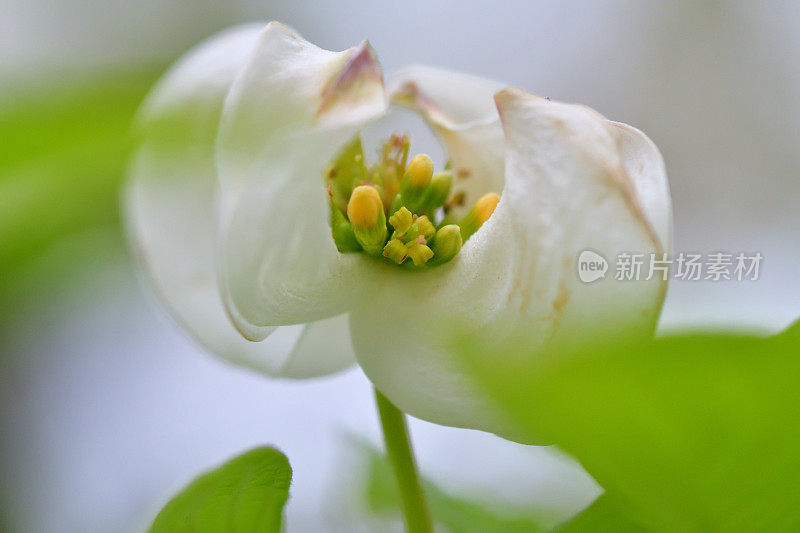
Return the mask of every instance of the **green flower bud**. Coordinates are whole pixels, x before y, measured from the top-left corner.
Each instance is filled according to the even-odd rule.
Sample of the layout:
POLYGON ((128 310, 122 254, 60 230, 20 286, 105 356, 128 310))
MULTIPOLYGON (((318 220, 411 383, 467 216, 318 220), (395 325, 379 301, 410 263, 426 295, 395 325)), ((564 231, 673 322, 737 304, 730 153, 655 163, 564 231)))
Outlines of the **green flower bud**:
POLYGON ((339 252, 345 253, 362 251, 362 249, 356 237, 352 226, 348 221, 343 213, 332 203, 331 206, 331 217, 330 221, 332 236, 339 252))
POLYGON ((459 252, 463 243, 461 233, 461 229, 456 225, 448 225, 439 229, 436 234, 432 244, 432 248, 434 253, 434 263, 439 264, 446 263, 455 257, 459 252))
POLYGON ((450 194, 453 182, 453 174, 447 170, 436 174, 432 177, 429 185, 422 197, 421 204, 421 210, 430 213, 443 206, 450 194))

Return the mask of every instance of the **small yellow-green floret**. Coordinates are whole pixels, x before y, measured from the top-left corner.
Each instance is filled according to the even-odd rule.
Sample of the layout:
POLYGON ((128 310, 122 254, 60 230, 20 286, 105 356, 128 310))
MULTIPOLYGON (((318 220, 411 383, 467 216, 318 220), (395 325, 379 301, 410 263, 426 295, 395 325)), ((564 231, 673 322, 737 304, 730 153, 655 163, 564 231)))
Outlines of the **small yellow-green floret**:
POLYGON ((454 191, 453 173, 448 170, 435 173, 432 159, 425 154, 415 155, 407 165, 409 142, 406 136, 393 135, 380 149, 378 162, 368 165, 363 155, 362 145, 358 137, 348 144, 324 172, 331 210, 330 223, 332 236, 340 253, 361 251, 416 270, 446 263, 458 254, 464 241, 478 229, 491 215, 500 197, 492 192, 481 198, 458 225, 452 223, 452 209, 463 204, 464 191, 454 191))

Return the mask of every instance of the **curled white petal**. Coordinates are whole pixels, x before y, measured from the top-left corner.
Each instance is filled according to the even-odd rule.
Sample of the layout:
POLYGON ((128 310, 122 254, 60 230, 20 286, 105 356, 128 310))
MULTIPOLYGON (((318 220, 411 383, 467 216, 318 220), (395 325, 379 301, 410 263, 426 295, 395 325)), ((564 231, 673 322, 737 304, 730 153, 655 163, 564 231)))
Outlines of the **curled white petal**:
POLYGON ((219 255, 222 285, 230 314, 239 330, 250 340, 260 340, 268 326, 309 322, 343 313, 370 288, 370 268, 364 268, 365 257, 360 254, 339 254, 332 239, 328 220, 329 212, 322 172, 341 147, 366 123, 385 114, 388 105, 378 63, 368 43, 342 52, 332 52, 320 49, 278 23, 271 23, 261 34, 254 51, 232 85, 224 106, 217 147, 217 167, 222 188, 219 255))
POLYGON ((663 158, 655 144, 641 131, 627 124, 611 121, 611 125, 617 129, 623 160, 627 174, 635 189, 636 196, 644 213, 653 229, 656 233, 664 249, 669 250, 672 246, 672 207, 666 170, 663 158))
POLYGON ((230 322, 221 300, 214 257, 216 225, 215 197, 218 187, 213 153, 223 101, 237 72, 245 63, 261 33, 264 25, 247 25, 227 31, 211 39, 191 52, 166 74, 148 98, 139 115, 140 144, 131 166, 125 197, 125 213, 128 232, 139 262, 154 287, 179 322, 210 351, 236 364, 275 376, 294 377, 319 376, 342 369, 354 361, 345 317, 340 317, 303 326, 282 328, 265 343, 253 343, 243 338, 230 322), (329 350, 313 351, 321 332, 329 336, 329 350), (345 337, 331 330, 331 321, 337 322, 345 337))
POLYGON ((504 180, 504 147, 503 132, 493 98, 493 94, 504 87, 500 83, 471 75, 425 66, 410 66, 399 71, 392 76, 387 84, 393 103, 419 112, 439 138, 446 150, 456 178, 454 190, 464 193, 464 204, 453 211, 457 215, 469 209, 484 193, 502 191, 504 180))
POLYGON ((466 124, 485 121, 498 118, 497 110, 493 100, 493 95, 504 87, 502 83, 472 75, 424 65, 411 65, 394 73, 387 82, 387 89, 394 103, 408 107, 421 113, 425 119, 444 127, 456 129, 466 124))
POLYGON ((125 213, 129 236, 143 269, 176 318, 206 347, 226 359, 270 373, 287 354, 270 343, 255 345, 242 338, 227 318, 219 294, 214 256, 216 172, 214 167, 213 150, 219 116, 228 87, 257 40, 261 26, 248 25, 225 32, 211 39, 186 56, 158 84, 143 107, 140 117, 141 143, 130 169, 130 175, 125 197, 125 213))
MULTIPOLYGON (((453 322, 500 344, 514 339, 534 351, 567 347, 573 342, 651 334, 663 299, 665 282, 658 279, 625 282, 609 279, 586 285, 577 277, 576 260, 582 250, 592 249, 612 261, 619 252, 659 253, 665 249, 641 206, 669 205, 668 191, 662 188, 652 200, 643 202, 629 172, 618 129, 589 108, 552 102, 509 88, 496 96, 506 138, 506 182, 500 202, 490 220, 469 240, 453 262, 425 273, 411 273, 351 313, 351 328, 358 361, 377 388, 402 409, 415 416, 441 424, 484 429, 512 439, 519 438, 501 416, 491 410, 447 348, 453 322)), ((485 356, 502 359, 502 352, 485 356)))

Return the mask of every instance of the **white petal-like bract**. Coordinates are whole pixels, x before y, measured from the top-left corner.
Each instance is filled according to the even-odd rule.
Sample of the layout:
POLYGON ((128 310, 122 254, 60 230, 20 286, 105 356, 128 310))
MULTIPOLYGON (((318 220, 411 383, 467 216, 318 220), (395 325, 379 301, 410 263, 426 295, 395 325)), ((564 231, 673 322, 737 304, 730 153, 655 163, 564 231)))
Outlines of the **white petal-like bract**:
MULTIPOLYGON (((314 360, 308 356, 309 341, 329 327, 327 321, 306 325, 294 350, 292 345, 298 334, 289 331, 263 343, 254 343, 243 338, 228 318, 221 299, 215 258, 217 177, 214 156, 220 114, 231 83, 254 49, 265 26, 260 24, 244 26, 225 31, 192 51, 166 74, 153 91, 140 112, 138 128, 141 141, 131 165, 125 197, 125 211, 129 236, 137 257, 152 284, 177 320, 210 351, 234 363, 276 376, 307 377, 341 369, 355 361, 345 329, 345 341, 333 342, 314 360)), ((261 334, 271 333, 275 328, 267 328, 261 334)))
POLYGON ((329 224, 329 208, 323 180, 323 171, 342 147, 365 124, 384 115, 388 106, 378 63, 368 43, 339 53, 320 49, 279 24, 271 23, 263 32, 249 60, 234 82, 223 109, 217 149, 218 174, 222 188, 219 255, 222 282, 231 316, 242 334, 252 340, 260 340, 269 326, 302 323, 344 313, 355 302, 363 298, 378 279, 365 264, 374 263, 360 254, 339 254, 333 241, 329 224))
MULTIPOLYGON (((223 33, 192 51, 162 79, 141 110, 140 141, 125 199, 129 233, 147 273, 179 321, 212 351, 226 359, 274 375, 298 378, 319 376, 345 368, 356 358, 376 387, 404 412, 436 423, 486 430, 511 439, 524 438, 485 399, 451 351, 453 336, 461 328, 499 346, 520 341, 534 354, 569 349, 577 343, 600 342, 653 334, 667 284, 660 276, 618 282, 608 262, 622 253, 659 254, 670 251, 672 211, 664 162, 654 144, 639 129, 609 121, 588 107, 553 102, 491 81, 429 67, 408 67, 391 78, 386 91, 377 58, 367 42, 339 53, 320 49, 274 21, 265 27, 246 26, 223 33), (367 124, 386 115, 390 100, 418 112, 440 138, 454 169, 455 189, 467 194, 461 214, 486 192, 503 192, 492 216, 471 236, 454 260, 433 268, 412 271, 360 253, 340 253, 332 239, 323 171, 345 145, 367 124), (578 276, 579 258, 600 266, 589 276, 578 276), (277 326, 288 326, 261 344, 277 326)), ((502 364, 503 352, 484 354, 502 364)))
MULTIPOLYGON (((387 284, 377 298, 367 301, 351 313, 353 340, 359 363, 376 386, 399 407, 412 415, 440 424, 488 430, 511 439, 519 437, 498 412, 493 412, 449 350, 455 325, 502 345, 507 342, 518 341, 533 351, 567 349, 572 343, 616 339, 652 334, 667 284, 659 279, 623 282, 608 278, 590 285, 579 281, 575 262, 583 250, 591 249, 611 259, 621 252, 659 253, 665 249, 642 207, 647 206, 655 213, 669 213, 667 193, 658 187, 637 187, 631 174, 617 127, 589 108, 553 102, 510 88, 496 96, 506 138, 506 185, 494 214, 468 242, 453 262, 428 272, 407 274, 399 282, 387 284), (393 302, 379 313, 373 302, 393 302), (638 193, 652 191, 653 198, 640 198, 638 193)), ((485 353, 502 364, 503 353, 485 353)))

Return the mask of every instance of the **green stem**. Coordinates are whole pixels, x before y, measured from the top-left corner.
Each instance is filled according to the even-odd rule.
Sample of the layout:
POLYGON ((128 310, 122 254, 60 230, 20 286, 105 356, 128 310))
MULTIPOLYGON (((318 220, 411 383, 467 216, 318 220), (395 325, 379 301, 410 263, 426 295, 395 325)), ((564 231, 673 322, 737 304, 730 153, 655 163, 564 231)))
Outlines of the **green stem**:
POLYGON ((422 489, 410 441, 404 414, 376 389, 375 394, 388 456, 392 465, 399 488, 403 512, 407 533, 433 533, 432 523, 422 489))

